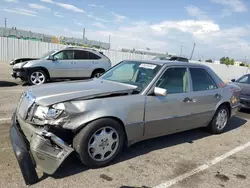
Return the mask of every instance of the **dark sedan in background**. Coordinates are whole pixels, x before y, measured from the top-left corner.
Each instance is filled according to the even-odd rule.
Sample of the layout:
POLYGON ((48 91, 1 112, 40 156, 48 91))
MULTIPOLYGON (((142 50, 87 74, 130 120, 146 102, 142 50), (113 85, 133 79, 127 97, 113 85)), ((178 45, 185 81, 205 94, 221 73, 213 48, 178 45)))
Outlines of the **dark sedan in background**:
POLYGON ((244 75, 237 79, 233 79, 231 80, 233 83, 241 88, 240 97, 240 106, 239 110, 243 108, 245 108, 250 109, 250 74, 245 74, 247 75, 244 75))

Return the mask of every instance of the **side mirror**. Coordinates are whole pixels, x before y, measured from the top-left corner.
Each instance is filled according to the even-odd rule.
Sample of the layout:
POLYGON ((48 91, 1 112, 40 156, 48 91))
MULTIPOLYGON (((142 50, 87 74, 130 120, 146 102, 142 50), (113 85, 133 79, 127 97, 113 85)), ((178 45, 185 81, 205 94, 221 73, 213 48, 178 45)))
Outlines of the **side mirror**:
POLYGON ((55 59, 53 55, 49 55, 48 61, 49 60, 56 61, 57 60, 56 57, 55 59))
POLYGON ((167 96, 167 90, 162 88, 156 87, 154 89, 154 95, 157 96, 167 96))
POLYGON ((235 79, 231 79, 232 82, 235 82, 237 80, 235 79))

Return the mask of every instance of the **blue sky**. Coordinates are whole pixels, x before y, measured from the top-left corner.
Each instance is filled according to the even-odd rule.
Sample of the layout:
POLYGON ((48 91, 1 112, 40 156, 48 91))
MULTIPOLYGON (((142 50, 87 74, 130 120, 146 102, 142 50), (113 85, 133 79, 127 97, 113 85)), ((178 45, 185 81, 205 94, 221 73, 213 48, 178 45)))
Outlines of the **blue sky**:
POLYGON ((250 58, 250 0, 153 0, 73 0, 69 1, 63 0, 0 0, 0 7, 2 23, 4 27, 4 18, 8 18, 8 27, 16 27, 42 33, 51 34, 57 36, 65 36, 82 37, 82 30, 86 27, 86 38, 108 42, 109 34, 111 37, 111 46, 113 49, 126 48, 135 48, 144 49, 149 48, 153 51, 169 52, 171 53, 180 54, 181 45, 183 48, 182 52, 186 56, 190 56, 193 44, 196 43, 196 47, 194 57, 197 59, 204 59, 208 58, 217 59, 223 56, 227 56, 238 59, 250 58))

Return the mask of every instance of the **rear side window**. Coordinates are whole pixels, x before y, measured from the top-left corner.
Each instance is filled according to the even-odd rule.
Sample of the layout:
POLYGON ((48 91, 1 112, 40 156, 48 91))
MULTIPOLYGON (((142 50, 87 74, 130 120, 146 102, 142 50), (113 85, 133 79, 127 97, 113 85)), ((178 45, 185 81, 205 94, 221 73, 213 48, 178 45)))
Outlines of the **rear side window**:
POLYGON ((193 91, 197 91, 212 90, 217 88, 217 87, 214 81, 210 75, 209 75, 207 71, 201 68, 190 68, 190 72, 192 81, 193 91))
POLYGON ((89 59, 89 52, 87 51, 80 50, 76 50, 74 56, 76 60, 82 60, 89 59))
POLYGON ((100 59, 101 57, 93 53, 89 52, 89 59, 100 59))

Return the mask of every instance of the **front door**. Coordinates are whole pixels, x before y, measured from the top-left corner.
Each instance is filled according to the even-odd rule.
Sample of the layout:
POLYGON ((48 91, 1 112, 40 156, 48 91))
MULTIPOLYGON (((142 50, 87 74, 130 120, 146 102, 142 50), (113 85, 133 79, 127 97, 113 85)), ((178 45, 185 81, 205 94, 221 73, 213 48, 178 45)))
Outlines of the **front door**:
POLYGON ((76 67, 74 63, 74 51, 72 50, 63 50, 54 55, 54 59, 51 63, 50 68, 51 77, 56 78, 72 78, 77 77, 76 72, 76 67))
POLYGON ((160 88, 167 89, 167 96, 147 96, 146 100, 145 111, 145 133, 144 133, 146 137, 155 137, 189 129, 191 125, 188 123, 190 118, 191 118, 189 108, 191 102, 190 99, 190 90, 189 77, 188 72, 186 67, 170 67, 165 71, 157 82, 155 86, 160 88))

